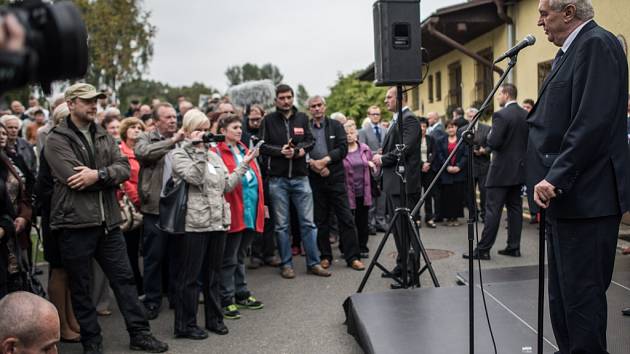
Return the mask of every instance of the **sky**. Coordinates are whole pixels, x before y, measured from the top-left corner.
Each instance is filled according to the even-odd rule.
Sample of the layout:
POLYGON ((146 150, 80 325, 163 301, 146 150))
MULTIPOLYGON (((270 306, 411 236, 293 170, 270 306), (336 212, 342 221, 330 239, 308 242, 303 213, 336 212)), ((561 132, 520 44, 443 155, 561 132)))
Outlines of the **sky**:
MULTIPOLYGON (((230 66, 244 64, 248 62, 259 65, 270 63, 278 66, 286 82, 295 88, 301 82, 310 94, 327 95, 340 73, 345 74, 364 69, 374 61, 372 10, 373 0, 181 0, 176 2, 171 0, 144 0, 143 7, 151 12, 151 23, 157 27, 157 33, 154 39, 154 55, 149 67, 147 78, 178 86, 200 82, 224 92, 228 86, 224 71, 230 66)), ((439 8, 467 1, 463 0, 421 0, 421 19, 425 18, 439 8)))

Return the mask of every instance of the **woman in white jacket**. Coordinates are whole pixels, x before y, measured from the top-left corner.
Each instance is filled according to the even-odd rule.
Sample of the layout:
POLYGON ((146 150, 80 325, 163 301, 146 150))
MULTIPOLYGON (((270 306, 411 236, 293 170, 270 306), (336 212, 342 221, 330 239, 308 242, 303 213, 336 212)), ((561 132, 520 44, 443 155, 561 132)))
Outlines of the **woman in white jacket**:
POLYGON ((183 120, 183 129, 186 135, 186 143, 173 151, 172 160, 173 177, 176 181, 183 179, 188 185, 187 211, 185 221, 185 234, 179 237, 177 243, 177 252, 179 263, 176 290, 175 319, 175 337, 198 339, 207 338, 207 333, 197 325, 196 318, 198 303, 198 275, 202 273, 205 308, 206 329, 221 335, 229 333, 224 323, 219 294, 220 274, 227 230, 231 222, 229 205, 224 198, 224 193, 232 190, 241 180, 248 168, 249 162, 258 155, 256 151, 251 152, 243 158, 247 163, 242 164, 230 174, 219 156, 209 150, 202 140, 202 136, 210 130, 210 123, 207 117, 198 110, 194 109, 186 113, 183 120))

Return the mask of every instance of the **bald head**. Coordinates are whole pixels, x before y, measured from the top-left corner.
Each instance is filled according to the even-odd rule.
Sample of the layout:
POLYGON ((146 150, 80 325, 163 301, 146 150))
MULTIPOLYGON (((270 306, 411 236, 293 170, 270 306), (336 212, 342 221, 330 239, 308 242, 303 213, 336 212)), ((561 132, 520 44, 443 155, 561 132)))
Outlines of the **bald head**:
POLYGON ((43 298, 27 292, 14 292, 4 297, 0 302, 0 353, 43 352, 56 352, 56 345, 59 341, 60 333, 60 327, 58 314, 54 305, 43 298))
POLYGON ((436 112, 429 112, 427 115, 427 119, 430 127, 431 126, 432 126, 439 121, 439 114, 436 112))

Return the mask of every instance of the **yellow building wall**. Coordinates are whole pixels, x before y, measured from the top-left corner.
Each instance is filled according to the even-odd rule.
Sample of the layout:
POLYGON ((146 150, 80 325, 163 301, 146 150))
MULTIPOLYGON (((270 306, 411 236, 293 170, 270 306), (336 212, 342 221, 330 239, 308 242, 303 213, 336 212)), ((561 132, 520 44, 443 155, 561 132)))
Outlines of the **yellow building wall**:
MULTIPOLYGON (((538 39, 535 45, 522 51, 519 55, 517 64, 514 70, 514 81, 519 91, 519 102, 528 97, 537 100, 538 86, 538 64, 554 59, 558 48, 548 41, 541 27, 537 26, 539 0, 522 0, 508 10, 515 23, 515 37, 516 43, 530 33, 538 39)), ((448 65, 460 60, 462 67, 462 99, 464 108, 468 107, 476 100, 475 93, 475 60, 455 49, 431 62, 427 78, 420 88, 419 107, 412 107, 418 114, 423 116, 432 111, 436 111, 441 115, 445 115, 448 104, 448 92, 449 88, 448 65), (429 103, 428 75, 434 75, 440 70, 442 77, 442 100, 429 103)), ((627 19, 627 15, 630 11, 630 0, 593 0, 595 11, 595 21, 600 25, 614 34, 623 36, 626 40, 630 42, 630 23, 627 19)), ((504 25, 465 44, 467 48, 474 52, 478 52, 489 47, 493 48, 494 58, 498 57, 507 50, 507 26, 504 25)), ((504 69, 507 65, 507 61, 498 65, 504 69)), ((495 72, 494 83, 498 81, 499 75, 495 72)), ((495 103, 495 110, 499 108, 495 103)))

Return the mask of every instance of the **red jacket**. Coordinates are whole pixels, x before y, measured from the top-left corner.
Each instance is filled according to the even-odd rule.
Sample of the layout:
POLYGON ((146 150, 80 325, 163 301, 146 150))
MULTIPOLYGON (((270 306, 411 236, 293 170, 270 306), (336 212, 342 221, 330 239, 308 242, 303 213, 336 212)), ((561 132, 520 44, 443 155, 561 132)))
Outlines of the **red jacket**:
MULTIPOLYGON (((225 194, 225 199, 230 203, 231 219, 231 225, 228 233, 235 233, 243 231, 246 227, 244 220, 243 188, 240 183, 232 191, 225 194)), ((248 164, 255 174, 258 182, 258 198, 255 228, 256 232, 262 233, 264 228, 264 204, 263 181, 258 167, 254 159, 248 164)), ((237 164, 229 147, 225 142, 220 142, 213 150, 221 157, 229 172, 232 173, 237 166, 237 164)), ((247 147, 240 142, 238 143, 244 150, 246 154, 248 151, 247 147)))
MULTIPOLYGON (((127 146, 124 141, 121 141, 120 146, 121 154, 127 157, 129 161, 130 167, 130 175, 129 179, 122 184, 124 191, 128 197, 134 204, 139 210, 140 207, 140 200, 138 190, 138 186, 139 172, 140 166, 138 161, 135 156, 133 149, 127 146)), ((118 200, 122 199, 122 193, 118 193, 118 200)))

